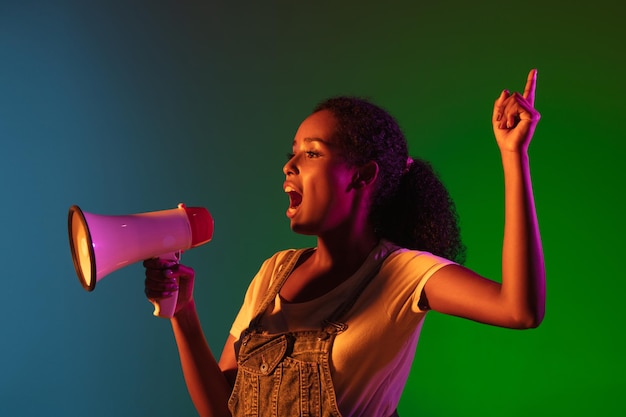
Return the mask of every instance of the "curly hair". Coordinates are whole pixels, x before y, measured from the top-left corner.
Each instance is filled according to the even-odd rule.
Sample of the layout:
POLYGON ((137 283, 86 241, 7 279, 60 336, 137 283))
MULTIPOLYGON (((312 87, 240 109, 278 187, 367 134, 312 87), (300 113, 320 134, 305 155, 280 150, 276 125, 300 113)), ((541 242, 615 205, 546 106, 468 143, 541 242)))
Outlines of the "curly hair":
POLYGON ((372 200, 370 218, 378 236, 389 240, 406 248, 427 251, 460 263, 465 262, 465 248, 461 239, 458 217, 454 203, 445 187, 429 163, 420 159, 414 159, 410 162, 407 142, 403 133, 396 120, 386 111, 365 99, 341 96, 328 99, 318 104, 312 112, 328 110, 336 117, 338 127, 334 138, 347 162, 355 166, 360 166, 370 161, 374 161, 378 164, 379 172, 372 200))

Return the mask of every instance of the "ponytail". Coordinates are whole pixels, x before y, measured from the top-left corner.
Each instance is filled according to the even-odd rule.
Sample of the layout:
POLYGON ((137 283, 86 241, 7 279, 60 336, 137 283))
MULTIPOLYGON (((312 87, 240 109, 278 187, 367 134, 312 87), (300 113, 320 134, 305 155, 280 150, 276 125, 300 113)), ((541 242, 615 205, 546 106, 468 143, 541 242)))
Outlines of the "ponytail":
POLYGON ((387 239, 400 246, 412 249, 426 251, 462 264, 465 260, 465 247, 461 240, 458 216, 454 203, 445 187, 429 163, 419 159, 414 159, 409 162, 395 194, 388 199, 385 203, 372 213, 379 236, 387 239))

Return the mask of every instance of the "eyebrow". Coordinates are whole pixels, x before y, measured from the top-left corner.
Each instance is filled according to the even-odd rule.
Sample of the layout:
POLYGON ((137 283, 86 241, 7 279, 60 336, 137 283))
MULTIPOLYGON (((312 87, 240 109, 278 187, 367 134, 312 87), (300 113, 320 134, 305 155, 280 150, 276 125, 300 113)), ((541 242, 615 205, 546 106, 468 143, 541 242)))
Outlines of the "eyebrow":
MULTIPOLYGON (((319 142, 327 146, 329 146, 332 144, 326 140, 320 138, 314 137, 307 137, 303 139, 303 142, 306 143, 319 142)), ((296 144, 296 140, 294 140, 292 144, 292 146, 295 146, 296 144)))

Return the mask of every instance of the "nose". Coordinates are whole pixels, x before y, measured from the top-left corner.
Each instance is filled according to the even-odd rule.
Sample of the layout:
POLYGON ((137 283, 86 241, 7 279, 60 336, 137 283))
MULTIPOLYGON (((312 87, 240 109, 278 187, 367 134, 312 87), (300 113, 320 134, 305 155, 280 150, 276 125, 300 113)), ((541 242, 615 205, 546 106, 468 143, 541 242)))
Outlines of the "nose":
POLYGON ((290 157, 290 158, 287 162, 283 167, 283 172, 286 176, 298 174, 299 172, 298 167, 297 169, 296 161, 297 155, 294 155, 290 157))

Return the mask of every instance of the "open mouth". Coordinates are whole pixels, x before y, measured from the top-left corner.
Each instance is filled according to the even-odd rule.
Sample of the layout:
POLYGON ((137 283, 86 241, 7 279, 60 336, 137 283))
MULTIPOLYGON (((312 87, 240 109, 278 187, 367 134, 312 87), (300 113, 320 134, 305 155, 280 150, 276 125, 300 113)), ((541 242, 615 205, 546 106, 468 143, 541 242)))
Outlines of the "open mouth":
POLYGON ((293 209, 298 208, 302 201, 302 195, 296 191, 291 187, 286 187, 284 191, 288 194, 290 202, 289 207, 291 209, 293 209))

